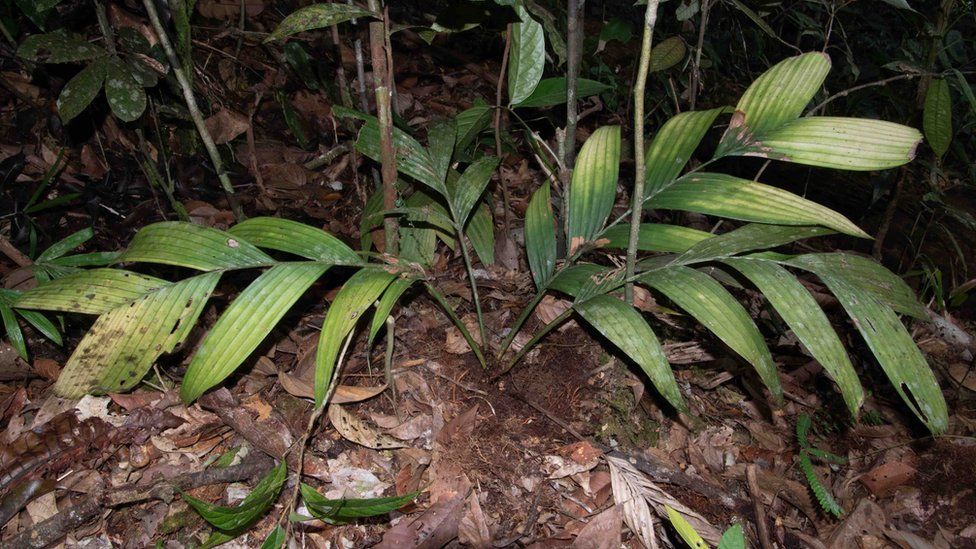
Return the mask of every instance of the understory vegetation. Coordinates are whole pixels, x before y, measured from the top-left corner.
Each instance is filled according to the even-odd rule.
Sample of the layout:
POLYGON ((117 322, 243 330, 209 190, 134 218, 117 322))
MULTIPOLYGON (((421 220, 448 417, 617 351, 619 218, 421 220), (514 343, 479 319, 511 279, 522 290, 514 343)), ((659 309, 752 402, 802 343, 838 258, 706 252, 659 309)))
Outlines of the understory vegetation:
POLYGON ((5 334, 0 353, 0 545, 40 547, 88 538, 100 546, 375 546, 780 547, 872 544, 959 546, 976 542, 976 495, 951 489, 976 471, 972 273, 968 271, 976 229, 976 15, 972 2, 814 1, 798 5, 707 0, 624 2, 513 0, 437 2, 346 2, 14 0, 0 8, 4 137, 0 146, 0 306, 5 334), (240 480, 253 487, 223 494, 213 486, 240 480))

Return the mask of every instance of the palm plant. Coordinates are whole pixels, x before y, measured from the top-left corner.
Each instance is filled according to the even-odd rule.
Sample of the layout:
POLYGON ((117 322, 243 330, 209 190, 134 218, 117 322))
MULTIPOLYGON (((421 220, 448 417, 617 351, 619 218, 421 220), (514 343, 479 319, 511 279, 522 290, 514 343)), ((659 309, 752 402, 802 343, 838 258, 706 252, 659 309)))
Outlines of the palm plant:
POLYGON ((581 262, 581 258, 599 248, 626 249, 629 229, 609 217, 615 199, 620 153, 619 128, 599 128, 582 147, 568 192, 567 220, 556 222, 547 183, 533 195, 524 221, 528 260, 538 292, 501 346, 504 354, 536 304, 550 291, 571 296, 572 307, 539 330, 511 360, 509 367, 558 324, 576 314, 615 345, 646 373, 661 395, 678 410, 686 410, 677 382, 653 330, 639 312, 616 296, 627 282, 659 292, 698 321, 753 367, 777 403, 784 393, 771 355, 751 316, 719 282, 736 283, 729 275, 740 276, 757 288, 836 383, 851 414, 857 414, 865 394, 841 341, 823 311, 790 269, 808 271, 819 277, 842 304, 906 406, 935 434, 947 428, 947 407, 932 371, 897 315, 925 318, 925 311, 902 279, 871 260, 847 253, 780 254, 769 249, 802 239, 836 233, 863 238, 870 237, 842 214, 778 188, 706 169, 719 159, 733 156, 753 156, 819 167, 867 171, 886 169, 910 162, 921 137, 917 130, 890 122, 852 118, 800 116, 830 70, 830 59, 823 53, 809 53, 785 60, 764 73, 747 90, 734 109, 722 108, 681 113, 662 126, 648 148, 644 205, 650 208, 687 211, 749 222, 720 236, 677 225, 649 223, 640 225, 638 249, 656 253, 640 261, 634 277, 627 278, 622 270, 581 262), (731 120, 712 159, 682 174, 690 158, 718 116, 732 112, 731 120), (558 258, 555 229, 564 226, 568 251, 558 258))

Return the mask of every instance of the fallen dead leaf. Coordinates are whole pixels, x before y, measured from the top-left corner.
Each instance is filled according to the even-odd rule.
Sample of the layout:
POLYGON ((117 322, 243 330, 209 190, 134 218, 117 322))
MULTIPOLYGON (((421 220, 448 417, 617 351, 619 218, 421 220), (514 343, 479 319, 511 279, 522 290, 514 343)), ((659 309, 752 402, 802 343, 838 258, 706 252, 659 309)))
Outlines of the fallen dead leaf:
POLYGON ((487 521, 479 501, 478 493, 473 491, 468 497, 464 510, 458 525, 458 540, 461 544, 479 549, 483 549, 491 547, 491 536, 487 521))
POLYGON ((613 506, 591 518, 588 524, 581 529, 573 542, 572 547, 578 549, 615 549, 621 546, 621 532, 622 518, 618 506, 613 506))
POLYGON ((374 428, 344 409, 341 405, 330 405, 328 409, 328 417, 339 434, 348 440, 366 447, 376 449, 392 449, 405 447, 403 443, 389 435, 378 431, 374 428))
POLYGON ((246 131, 249 126, 249 121, 247 117, 239 113, 234 112, 227 109, 222 109, 205 120, 206 127, 211 134, 215 143, 219 145, 228 143, 246 131))
POLYGON ((889 495, 894 489, 912 479, 916 475, 916 470, 910 465, 904 461, 899 460, 885 463, 874 468, 870 471, 863 475, 860 479, 867 489, 877 496, 882 497, 889 495))
POLYGON ((403 547, 409 547, 415 549, 439 549, 458 536, 458 531, 463 505, 466 499, 466 494, 459 494, 452 498, 443 499, 435 503, 419 516, 403 520, 385 532, 382 540, 375 549, 391 549, 403 547))

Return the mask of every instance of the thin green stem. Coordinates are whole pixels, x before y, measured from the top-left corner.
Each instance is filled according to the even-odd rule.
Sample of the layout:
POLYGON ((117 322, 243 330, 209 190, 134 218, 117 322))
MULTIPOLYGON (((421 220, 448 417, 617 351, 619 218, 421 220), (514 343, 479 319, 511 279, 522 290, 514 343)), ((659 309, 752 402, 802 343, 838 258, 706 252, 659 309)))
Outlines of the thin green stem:
POLYGON ((487 345, 486 331, 477 284, 474 275, 472 262, 469 250, 465 241, 465 236, 460 226, 455 223, 455 228, 458 238, 458 242, 461 249, 472 293, 472 299, 474 304, 479 326, 479 332, 481 339, 482 345, 487 345))
MULTIPOLYGON (((628 278, 633 277, 635 270, 638 239, 644 202, 644 188, 646 177, 645 167, 644 130, 645 96, 647 76, 649 71, 651 46, 656 19, 659 0, 648 0, 646 9, 640 61, 637 79, 634 90, 634 100, 635 104, 634 121, 635 182, 634 186, 630 233, 628 244, 626 260, 626 272, 628 278)), ((627 303, 633 305, 633 286, 629 282, 625 287, 625 296, 627 303)))

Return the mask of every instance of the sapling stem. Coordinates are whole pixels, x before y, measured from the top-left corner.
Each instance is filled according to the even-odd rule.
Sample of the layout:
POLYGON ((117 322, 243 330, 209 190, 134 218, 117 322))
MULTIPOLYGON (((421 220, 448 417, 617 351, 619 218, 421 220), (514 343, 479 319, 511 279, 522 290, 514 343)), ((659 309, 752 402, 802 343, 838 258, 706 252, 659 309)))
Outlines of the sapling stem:
MULTIPOLYGON (((646 83, 649 70, 651 46, 656 19, 659 0, 648 0, 646 10, 639 68, 634 90, 634 133, 635 179, 630 231, 626 260, 626 273, 628 279, 633 277, 635 270, 638 239, 644 200, 644 187, 646 176, 646 164, 644 144, 644 116, 646 83)), ((625 287, 625 300, 633 306, 633 283, 628 283, 625 287)))
POLYGON ((583 32, 581 26, 583 10, 586 0, 568 0, 567 7, 567 70, 566 74, 567 96, 567 113, 565 133, 562 143, 561 157, 562 165, 560 176, 564 188, 568 188, 575 160, 575 136, 578 119, 577 96, 579 69, 581 58, 583 32))
MULTIPOLYGON (((383 17, 379 0, 369 0, 368 8, 381 18, 368 24, 371 60, 373 71, 380 145, 383 203, 384 210, 391 210, 396 207, 397 193, 395 185, 397 174, 396 158, 393 143, 392 92, 392 68, 388 62, 388 54, 386 50, 388 28, 383 17)), ((396 256, 398 247, 398 222, 395 217, 389 216, 384 219, 385 253, 396 256)))
POLYGON ((236 220, 241 221, 245 218, 240 205, 236 198, 231 181, 223 168, 222 160, 211 135, 205 124, 203 116, 199 108, 191 85, 184 71, 165 29, 160 20, 153 0, 143 0, 143 5, 147 12, 152 26, 167 57, 184 97, 185 103, 200 137, 209 156, 236 220))

